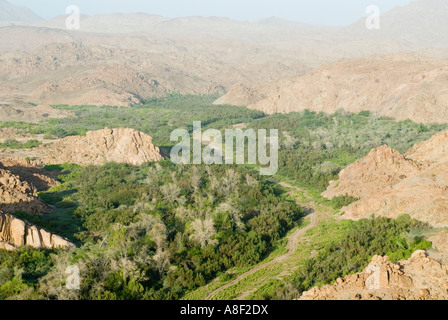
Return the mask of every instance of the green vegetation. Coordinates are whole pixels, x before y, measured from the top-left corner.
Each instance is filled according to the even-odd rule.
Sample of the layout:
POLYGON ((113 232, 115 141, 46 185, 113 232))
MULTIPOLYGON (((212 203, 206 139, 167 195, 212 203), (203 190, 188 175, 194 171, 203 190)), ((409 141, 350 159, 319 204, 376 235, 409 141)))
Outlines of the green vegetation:
MULTIPOLYGON (((32 291, 36 297, 61 298, 70 293, 63 290, 57 294, 50 290, 60 278, 58 267, 64 262, 79 265, 84 273, 81 290, 78 297, 84 299, 178 299, 215 278, 217 274, 234 267, 247 267, 259 262, 275 248, 275 244, 281 240, 289 230, 295 227, 304 214, 303 209, 259 177, 257 173, 243 167, 211 166, 174 166, 169 160, 154 164, 149 164, 138 167, 111 163, 101 167, 75 167, 61 176, 63 184, 40 195, 42 199, 56 206, 56 211, 47 218, 33 219, 40 225, 50 229, 61 228, 61 210, 68 210, 81 224, 80 231, 73 235, 77 240, 80 248, 69 253, 61 252, 46 256, 51 269, 36 281, 29 281, 24 277, 15 279, 16 274, 10 273, 0 285, 14 281, 14 294, 21 294, 22 287, 32 291)), ((13 297, 5 291, 3 298, 13 297)), ((73 223, 67 230, 72 230, 77 223, 73 223)), ((23 214, 17 214, 24 218, 31 219, 23 214)))
POLYGON ((403 153, 416 144, 426 140, 436 133, 448 129, 448 125, 444 124, 423 125, 414 123, 410 120, 398 122, 388 119, 375 117, 367 111, 356 114, 339 111, 334 114, 319 113, 307 111, 274 115, 255 120, 248 125, 253 128, 278 129, 282 133, 281 148, 279 155, 279 175, 286 177, 295 181, 302 187, 316 191, 317 195, 325 190, 330 180, 336 180, 339 173, 343 168, 366 155, 374 148, 385 144, 403 153))
MULTIPOLYGON (((290 299, 298 297, 301 292, 308 290, 315 286, 320 286, 333 283, 340 277, 360 272, 369 264, 374 255, 388 256, 394 262, 409 258, 414 251, 429 249, 432 243, 415 236, 415 231, 432 229, 428 225, 412 219, 407 215, 402 215, 395 220, 382 217, 365 219, 355 222, 344 221, 344 233, 343 238, 329 243, 320 249, 316 257, 304 260, 297 271, 286 281, 279 283, 268 292, 264 292, 264 299, 290 299)), ((319 233, 325 232, 326 222, 318 228, 309 231, 319 233)))
POLYGON ((0 150, 1 148, 18 149, 28 149, 36 147, 42 144, 39 141, 35 140, 29 140, 25 142, 20 142, 14 139, 8 139, 1 143, 0 144, 0 150))
MULTIPOLYGON (((182 96, 173 94, 161 99, 150 99, 143 105, 130 108, 59 105, 54 107, 74 112, 75 116, 62 119, 46 119, 38 123, 0 122, 0 127, 10 127, 26 133, 44 134, 46 138, 60 138, 72 135, 85 135, 86 131, 108 128, 129 127, 151 135, 155 144, 167 150, 175 143, 170 141, 170 133, 177 128, 192 130, 193 121, 202 121, 203 130, 210 128, 222 130, 241 123, 255 129, 280 129, 281 144, 278 179, 303 188, 294 199, 281 187, 264 179, 252 168, 241 166, 174 166, 170 161, 134 166, 110 163, 100 167, 82 167, 70 164, 48 165, 44 169, 57 172, 62 184, 39 194, 43 200, 54 207, 54 212, 40 216, 17 212, 16 216, 70 239, 79 247, 69 252, 25 249, 14 252, 0 251, 0 299, 176 299, 201 298, 258 264, 287 252, 285 235, 298 225, 305 212, 295 201, 302 198, 319 206, 333 207, 336 211, 358 199, 346 195, 327 200, 319 195, 345 166, 368 154, 372 148, 386 144, 402 152, 448 127, 444 125, 424 125, 374 116, 368 111, 352 114, 340 111, 332 115, 307 111, 297 113, 266 115, 261 112, 238 107, 211 105, 216 96, 182 96), (64 288, 65 267, 76 264, 82 272, 81 291, 69 291, 64 288)), ((394 260, 407 258, 414 250, 428 248, 432 244, 416 236, 424 231, 427 226, 403 216, 396 220, 381 218, 364 219, 358 222, 329 220, 308 231, 306 240, 284 265, 258 271, 214 298, 232 299, 248 292, 250 299, 290 299, 315 285, 331 283, 339 277, 361 271, 375 254, 388 255, 394 260), (250 287, 255 282, 264 284, 256 292, 250 287)), ((30 148, 40 145, 38 141, 19 142, 7 139, 0 148, 30 148)))
POLYGON ((266 115, 262 112, 240 107, 231 107, 213 106, 212 102, 216 100, 217 96, 190 96, 170 95, 165 98, 148 100, 145 104, 135 106, 131 108, 124 108, 108 106, 103 107, 87 106, 53 106, 57 108, 72 111, 75 116, 61 119, 46 119, 36 124, 15 122, 0 122, 0 127, 9 127, 18 129, 31 134, 44 134, 48 137, 59 138, 75 135, 84 136, 87 131, 109 128, 118 128, 123 127, 136 129, 152 136, 155 144, 159 146, 172 146, 176 143, 170 142, 170 134, 174 129, 183 128, 192 131, 193 121, 202 121, 203 130, 210 128, 221 129, 236 124, 250 122, 266 115))

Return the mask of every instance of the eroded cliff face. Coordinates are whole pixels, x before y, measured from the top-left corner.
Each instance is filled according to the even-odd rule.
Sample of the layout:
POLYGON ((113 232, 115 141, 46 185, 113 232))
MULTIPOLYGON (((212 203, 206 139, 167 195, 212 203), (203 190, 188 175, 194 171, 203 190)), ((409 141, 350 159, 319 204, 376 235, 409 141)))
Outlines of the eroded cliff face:
POLYGON ((13 250, 19 247, 26 246, 30 246, 39 249, 51 249, 60 248, 67 249, 75 247, 70 241, 31 224, 25 221, 19 219, 9 214, 0 211, 0 249, 13 250))
POLYGON ((391 262, 388 257, 374 256, 371 263, 363 272, 338 279, 335 284, 321 287, 316 287, 302 294, 300 300, 444 300, 448 299, 448 266, 426 256, 425 251, 416 251, 409 260, 400 261, 396 264, 391 262))

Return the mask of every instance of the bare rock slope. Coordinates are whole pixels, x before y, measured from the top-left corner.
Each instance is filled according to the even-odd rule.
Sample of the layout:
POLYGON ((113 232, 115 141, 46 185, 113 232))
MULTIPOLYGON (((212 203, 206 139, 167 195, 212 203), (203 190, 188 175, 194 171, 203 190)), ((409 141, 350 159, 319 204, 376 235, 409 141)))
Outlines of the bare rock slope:
POLYGON ((134 165, 139 165, 144 163, 162 160, 159 148, 153 145, 151 137, 134 129, 120 128, 118 129, 107 129, 88 132, 85 137, 74 136, 65 138, 51 145, 45 146, 41 146, 39 151, 44 155, 41 161, 48 164, 73 163, 81 165, 101 165, 107 162, 113 162, 126 163, 134 165))
POLYGON ((0 249, 12 250, 24 246, 30 246, 39 249, 49 249, 62 248, 67 249, 75 247, 70 241, 31 224, 25 221, 18 219, 13 216, 0 211, 0 249))
POLYGON ((251 108, 261 110, 267 113, 288 113, 307 109, 319 112, 333 113, 340 109, 356 113, 365 110, 371 111, 375 114, 394 118, 398 120, 404 120, 408 119, 422 123, 448 123, 448 60, 435 59, 414 55, 400 55, 375 56, 353 60, 345 60, 320 67, 300 77, 289 77, 267 83, 252 86, 244 90, 237 86, 217 101, 216 104, 224 104, 247 105, 251 108))
POLYGON ((44 169, 44 164, 39 161, 34 161, 29 159, 19 158, 0 158, 0 168, 8 171, 12 174, 18 177, 23 181, 27 183, 33 188, 39 192, 48 190, 52 187, 60 185, 60 182, 57 180, 58 172, 51 172, 44 169))
POLYGON ((333 285, 329 285, 322 287, 316 287, 306 292, 301 296, 300 300, 444 300, 448 299, 448 265, 442 264, 435 260, 427 257, 425 251, 416 251, 409 260, 400 261, 395 264, 390 261, 388 257, 374 256, 371 263, 363 272, 340 279, 333 285))
POLYGON ((385 146, 373 150, 365 157, 349 166, 341 172, 337 181, 332 181, 327 189, 322 195, 330 199, 339 196, 347 194, 361 199, 342 209, 345 218, 354 219, 364 218, 374 214, 394 218, 401 214, 406 213, 417 219, 431 224, 436 227, 448 227, 448 159, 446 155, 446 148, 448 144, 448 132, 443 132, 434 136, 429 140, 415 146, 404 155, 385 146))
POLYGON ((22 180, 19 176, 13 174, 9 171, 0 168, 0 210, 12 213, 18 211, 22 211, 30 213, 41 213, 48 212, 49 210, 48 206, 43 203, 38 197, 36 188, 27 182, 22 180))

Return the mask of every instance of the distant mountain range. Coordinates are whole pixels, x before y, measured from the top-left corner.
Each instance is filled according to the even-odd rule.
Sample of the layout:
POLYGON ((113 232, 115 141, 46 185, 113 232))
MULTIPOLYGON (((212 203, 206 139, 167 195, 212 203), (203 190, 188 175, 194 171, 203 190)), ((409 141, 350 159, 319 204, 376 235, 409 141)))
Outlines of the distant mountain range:
POLYGON ((25 7, 22 7, 11 4, 5 0, 0 0, 0 23, 18 23, 16 22, 25 23, 31 23, 36 22, 44 20, 29 9, 25 7))
POLYGON ((65 28, 65 15, 43 21, 27 9, 15 6, 0 0, 3 21, 22 21, 19 26, 0 27, 0 100, 2 104, 21 104, 27 101, 50 104, 97 104, 132 105, 152 96, 163 96, 169 92, 192 94, 223 93, 231 90, 220 102, 250 106, 269 112, 290 112, 308 108, 330 112, 341 108, 356 112, 367 108, 386 116, 423 122, 448 122, 448 111, 445 87, 447 60, 437 60, 448 57, 448 4, 445 0, 417 0, 404 7, 397 7, 381 15, 380 30, 367 30, 364 19, 344 28, 315 26, 272 17, 252 22, 246 22, 217 17, 197 17, 169 18, 143 13, 82 16, 80 31, 70 31, 65 28), (391 55, 372 59, 366 57, 386 54, 391 55), (425 113, 419 112, 424 101, 425 113), (317 67, 316 71, 304 76, 307 72, 317 67), (436 58, 427 60, 420 55, 436 58), (362 98, 357 92, 363 91, 362 98))
POLYGON ((397 7, 388 12, 382 13, 380 23, 380 30, 374 31, 370 31, 365 28, 365 19, 361 19, 352 25, 343 29, 343 33, 353 36, 359 36, 366 37, 370 39, 387 39, 418 46, 441 48, 439 47, 448 48, 448 1, 444 0, 420 0, 412 2, 406 6, 402 7, 397 7))

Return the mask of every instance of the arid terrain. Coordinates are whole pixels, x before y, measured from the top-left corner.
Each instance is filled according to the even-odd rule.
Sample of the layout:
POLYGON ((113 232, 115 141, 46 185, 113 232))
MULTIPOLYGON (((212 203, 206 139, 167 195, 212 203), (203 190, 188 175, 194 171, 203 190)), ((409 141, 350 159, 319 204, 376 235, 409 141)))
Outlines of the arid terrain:
POLYGON ((448 3, 444 0, 418 0, 381 14, 381 29, 367 30, 364 18, 344 27, 310 25, 273 17, 249 21, 217 17, 186 17, 170 18, 147 13, 81 15, 80 30, 67 30, 65 14, 44 20, 29 9, 0 0, 0 215, 0 299, 159 300, 248 300, 448 300, 448 18, 448 3), (278 170, 272 178, 258 175, 260 165, 173 164, 170 152, 176 144, 175 128, 191 134, 193 121, 201 121, 204 128, 220 132, 230 129, 279 130, 278 170), (81 290, 71 291, 60 286, 61 271, 75 263, 84 276, 81 290))
POLYGON ((404 155, 385 146, 375 149, 364 158, 349 166, 340 173, 339 180, 331 182, 327 190, 322 195, 331 199, 334 196, 347 194, 360 199, 349 206, 341 209, 347 218, 356 219, 376 214, 392 217, 396 217, 404 212, 419 220, 428 222, 437 227, 446 227, 448 223, 446 213, 448 209, 447 194, 448 187, 447 182, 447 157, 446 153, 448 142, 448 132, 442 132, 429 140, 415 146, 404 155))
POLYGON ((353 60, 346 60, 322 66, 301 77, 289 77, 271 82, 247 88, 242 84, 232 89, 215 103, 224 104, 242 105, 269 113, 285 113, 302 111, 306 109, 319 112, 333 113, 340 109, 356 113, 364 110, 368 110, 380 116, 390 117, 399 120, 408 119, 423 123, 448 122, 448 97, 447 84, 448 60, 427 58, 423 56, 407 55, 382 55, 353 60))

